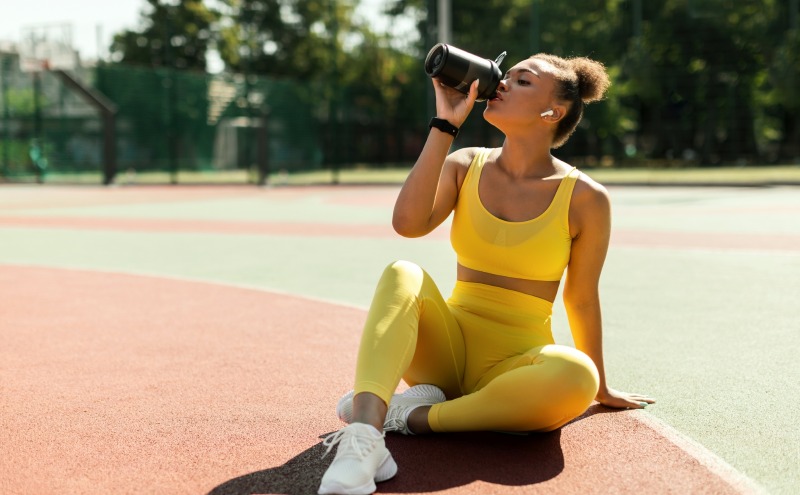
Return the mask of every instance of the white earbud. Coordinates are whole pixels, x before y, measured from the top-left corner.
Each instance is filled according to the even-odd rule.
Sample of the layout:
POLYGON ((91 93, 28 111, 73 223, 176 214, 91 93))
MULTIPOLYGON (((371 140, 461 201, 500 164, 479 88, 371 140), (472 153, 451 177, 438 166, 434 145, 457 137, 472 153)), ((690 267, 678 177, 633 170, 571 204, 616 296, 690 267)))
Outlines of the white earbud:
POLYGON ((552 116, 554 113, 552 109, 549 110, 544 112, 540 114, 541 117, 552 116))

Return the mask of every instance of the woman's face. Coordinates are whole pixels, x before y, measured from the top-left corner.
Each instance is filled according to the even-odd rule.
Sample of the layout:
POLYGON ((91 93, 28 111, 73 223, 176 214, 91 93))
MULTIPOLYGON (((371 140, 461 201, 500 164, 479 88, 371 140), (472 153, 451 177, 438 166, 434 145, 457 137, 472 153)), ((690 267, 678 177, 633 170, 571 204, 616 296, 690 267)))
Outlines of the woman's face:
POLYGON ((554 70, 551 64, 541 60, 533 59, 527 59, 513 66, 505 75, 498 88, 496 97, 488 100, 484 114, 484 118, 490 123, 502 130, 506 129, 508 125, 521 126, 540 125, 544 122, 540 114, 552 108, 555 80, 552 74, 554 70))

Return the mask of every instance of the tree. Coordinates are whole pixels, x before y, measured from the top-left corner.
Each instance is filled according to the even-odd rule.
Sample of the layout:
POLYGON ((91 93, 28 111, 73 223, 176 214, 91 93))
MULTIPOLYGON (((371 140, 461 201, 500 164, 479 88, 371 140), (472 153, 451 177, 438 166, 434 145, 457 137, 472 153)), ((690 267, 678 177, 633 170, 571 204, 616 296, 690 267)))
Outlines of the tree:
POLYGON ((206 54, 213 39, 214 24, 219 18, 218 12, 206 6, 202 0, 178 0, 175 4, 160 0, 147 0, 150 9, 141 13, 141 30, 127 30, 115 35, 110 49, 112 60, 120 63, 180 69, 206 71, 206 54))
MULTIPOLYGON (((453 45, 487 58, 493 59, 504 50, 509 54, 500 68, 504 70, 538 52, 547 52, 566 57, 575 56, 588 56, 598 60, 613 68, 619 53, 624 51, 626 38, 620 29, 622 1, 576 0, 568 2, 558 2, 507 0, 460 0, 457 8, 452 9, 453 45)), ((582 126, 559 153, 563 155, 603 155, 621 147, 621 137, 631 123, 628 111, 613 100, 611 104, 588 106, 582 126)), ((418 15, 421 37, 417 57, 421 58, 437 40, 435 31, 437 10, 435 0, 400 0, 388 11, 393 15, 418 15), (427 17, 417 14, 427 11, 427 17)), ((479 118, 470 118, 465 125, 466 135, 479 142, 497 142, 499 137, 491 126, 479 118)), ((612 70, 612 76, 620 72, 612 70)))
POLYGON ((777 122, 770 134, 777 134, 778 149, 773 159, 782 160, 792 160, 800 156, 800 91, 796 88, 800 87, 800 63, 798 63, 798 53, 800 53, 800 29, 793 29, 786 32, 784 37, 772 53, 772 57, 767 76, 761 89, 764 93, 764 101, 767 105, 767 115, 775 118, 777 122))
MULTIPOLYGON (((787 24, 799 14, 786 10, 797 3, 789 0, 742 0, 736 3, 725 0, 578 0, 567 2, 504 0, 462 0, 452 12, 453 44, 488 58, 503 50, 508 50, 507 67, 533 52, 542 51, 564 56, 585 55, 605 63, 613 80, 606 103, 588 106, 583 124, 560 153, 579 155, 607 153, 622 155, 621 149, 640 158, 695 158, 704 163, 718 163, 760 158, 763 153, 760 143, 780 141, 780 156, 795 157, 800 133, 796 102, 799 73, 797 36, 787 24), (635 136, 638 148, 627 141, 635 136)), ((436 0, 398 0, 390 11, 395 15, 428 11, 428 17, 420 16, 421 56, 436 40, 436 0)), ((468 126, 486 124, 469 119, 468 126)))
MULTIPOLYGON (((326 162, 337 164, 359 159, 380 162, 401 160, 402 137, 394 138, 410 109, 402 103, 412 92, 406 91, 410 79, 405 76, 411 63, 418 63, 418 71, 422 75, 421 62, 393 47, 385 35, 374 32, 368 21, 361 21, 353 16, 358 1, 348 0, 225 0, 226 8, 219 44, 220 53, 229 71, 260 77, 292 79, 306 91, 298 95, 306 104, 312 102, 323 138, 326 162), (343 142, 352 140, 354 144, 348 147, 343 142)), ((421 104, 416 113, 420 115, 426 111, 421 104)))
POLYGON ((207 106, 206 54, 213 40, 213 33, 219 14, 205 5, 202 0, 179 0, 170 4, 163 0, 146 0, 149 8, 141 13, 141 29, 123 31, 115 36, 111 48, 112 60, 118 63, 99 67, 96 82, 98 89, 115 102, 123 119, 132 124, 128 131, 138 145, 137 167, 163 167, 173 171, 173 181, 181 163, 195 165, 196 149, 209 143, 205 121, 207 106), (152 70, 138 70, 124 65, 146 66, 152 70))
MULTIPOLYGON (((798 112, 798 27, 787 26, 797 17, 788 10, 797 0, 660 0, 576 0, 550 3, 543 0, 460 0, 452 12, 453 45, 493 60, 501 51, 509 52, 503 70, 539 51, 564 56, 588 56, 605 64, 613 82, 605 103, 588 106, 582 124, 566 146, 558 150, 560 156, 596 158, 610 154, 640 158, 694 158, 706 164, 760 158, 767 147, 777 156, 796 157, 800 131, 798 112)), ((215 0, 220 12, 205 7, 200 0, 182 0, 172 7, 161 0, 147 0, 151 10, 143 14, 141 30, 119 33, 112 49, 116 60, 159 67, 205 69, 205 51, 214 44, 229 71, 246 75, 244 86, 249 89, 263 78, 292 81, 305 108, 312 109, 328 145, 325 160, 348 160, 334 149, 379 161, 405 155, 386 143, 405 133, 423 134, 433 101, 431 87, 421 68, 424 56, 436 40, 437 0, 397 0, 386 3, 386 13, 417 18, 420 35, 416 46, 398 49, 393 41, 353 16, 359 0, 215 0), (355 146, 339 145, 353 140, 355 146)), ((459 143, 497 143, 501 136, 479 117, 468 120, 459 143)))
POLYGON ((698 156, 700 163, 711 164, 732 161, 741 157, 755 158, 758 154, 755 126, 754 92, 766 64, 763 46, 769 37, 769 22, 774 16, 775 1, 743 0, 734 4, 717 0, 668 0, 664 2, 642 2, 644 8, 641 37, 633 38, 627 53, 621 60, 624 79, 628 84, 624 97, 627 105, 638 105, 639 138, 646 155, 661 158, 698 156))
POLYGON ((220 31, 219 46, 220 55, 229 70, 235 72, 310 79, 322 79, 335 73, 342 61, 338 59, 342 51, 341 33, 348 33, 351 29, 350 22, 353 6, 350 2, 331 0, 225 0, 227 19, 220 31))

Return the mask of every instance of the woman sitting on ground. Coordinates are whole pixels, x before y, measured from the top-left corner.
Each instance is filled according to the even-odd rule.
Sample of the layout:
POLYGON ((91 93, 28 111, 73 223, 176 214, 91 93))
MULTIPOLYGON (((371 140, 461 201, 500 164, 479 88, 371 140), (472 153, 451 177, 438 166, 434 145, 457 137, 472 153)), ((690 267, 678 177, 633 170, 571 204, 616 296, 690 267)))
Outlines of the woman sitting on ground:
POLYGON ((593 400, 614 408, 641 408, 655 401, 646 396, 618 391, 606 384, 601 340, 602 328, 598 285, 610 238, 610 200, 604 187, 550 153, 565 143, 581 119, 585 104, 601 99, 610 82, 602 64, 585 58, 565 59, 540 53, 513 66, 499 85, 496 96, 488 101, 483 117, 506 135, 501 148, 464 148, 447 155, 456 133, 471 111, 477 96, 477 80, 466 97, 434 80, 437 115, 421 154, 397 197, 393 220, 395 231, 408 238, 428 235, 454 211, 450 238, 457 256, 457 280, 452 294, 446 302, 430 276, 415 264, 401 260, 387 267, 380 280, 368 314, 358 354, 354 390, 340 400, 336 412, 348 426, 324 440, 329 449, 338 444, 337 454, 322 479, 319 494, 366 494, 374 492, 376 483, 393 477, 398 469, 384 442, 385 430, 409 434, 474 431, 553 431, 584 413, 593 400), (555 344, 551 331, 552 306, 565 270, 564 302, 576 348, 555 344), (402 378, 411 386, 404 394, 394 394, 402 378))

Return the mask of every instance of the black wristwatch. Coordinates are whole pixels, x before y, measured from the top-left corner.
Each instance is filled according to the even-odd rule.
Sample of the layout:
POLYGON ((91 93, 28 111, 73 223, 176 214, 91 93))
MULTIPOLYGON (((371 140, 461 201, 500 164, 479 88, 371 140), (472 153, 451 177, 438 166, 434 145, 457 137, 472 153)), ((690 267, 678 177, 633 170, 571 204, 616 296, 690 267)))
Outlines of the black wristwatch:
POLYGON ((441 131, 450 135, 454 138, 459 134, 459 128, 453 125, 447 120, 435 117, 431 119, 429 125, 429 129, 435 128, 441 131))

